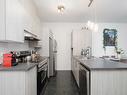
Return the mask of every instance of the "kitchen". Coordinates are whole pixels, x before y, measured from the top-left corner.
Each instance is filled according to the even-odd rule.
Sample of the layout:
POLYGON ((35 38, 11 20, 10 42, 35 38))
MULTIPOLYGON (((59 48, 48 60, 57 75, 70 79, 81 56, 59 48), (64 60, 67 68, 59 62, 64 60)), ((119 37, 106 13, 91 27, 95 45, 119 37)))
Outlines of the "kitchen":
POLYGON ((71 0, 57 0, 53 1, 47 0, 0 0, 0 12, 1 10, 0 19, 0 64, 0 95, 73 95, 127 95, 126 87, 127 89, 127 77, 126 73, 127 67, 127 62, 126 29, 127 31, 126 24, 127 26, 126 13, 127 8, 126 5, 126 0, 121 1, 111 0, 79 0, 75 1, 71 0))

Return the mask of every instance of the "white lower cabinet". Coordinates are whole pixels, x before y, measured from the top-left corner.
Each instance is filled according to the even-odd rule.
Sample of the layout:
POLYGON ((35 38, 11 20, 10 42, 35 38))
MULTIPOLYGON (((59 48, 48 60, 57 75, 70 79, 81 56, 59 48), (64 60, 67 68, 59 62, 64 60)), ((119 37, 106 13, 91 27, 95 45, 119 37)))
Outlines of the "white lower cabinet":
POLYGON ((0 71, 0 95, 37 95, 37 68, 35 67, 27 71, 0 71))
POLYGON ((72 70, 73 73, 75 78, 76 82, 78 85, 79 87, 79 82, 80 82, 80 86, 79 88, 80 90, 80 94, 83 95, 127 95, 127 69, 116 69, 106 68, 96 69, 98 68, 92 69, 94 68, 90 69, 87 69, 84 64, 83 66, 75 59, 73 59, 72 70), (79 73, 79 69, 80 67, 80 71, 79 73))
POLYGON ((76 68, 76 80, 79 88, 79 64, 80 66, 79 62, 76 62, 77 67, 76 68))
POLYGON ((127 95, 127 70, 125 69, 123 70, 119 69, 116 69, 112 70, 97 70, 91 71, 91 75, 90 80, 91 81, 90 88, 91 94, 89 95, 127 95))
POLYGON ((79 62, 73 58, 72 69, 73 74, 77 84, 79 87, 79 62))
POLYGON ((25 75, 25 82, 26 80, 25 84, 26 94, 24 95, 37 95, 37 69, 35 66, 34 68, 28 71, 25 75))

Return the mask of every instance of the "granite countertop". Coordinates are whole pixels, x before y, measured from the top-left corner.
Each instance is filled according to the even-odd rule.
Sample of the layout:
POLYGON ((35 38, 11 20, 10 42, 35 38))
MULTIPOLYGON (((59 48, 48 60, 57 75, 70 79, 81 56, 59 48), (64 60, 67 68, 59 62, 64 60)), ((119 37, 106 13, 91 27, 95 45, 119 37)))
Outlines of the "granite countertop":
POLYGON ((81 60, 80 57, 81 56, 74 56, 75 59, 80 62, 80 64, 84 65, 87 69, 92 70, 120 70, 118 69, 122 70, 120 69, 126 69, 127 71, 127 64, 121 63, 123 62, 118 62, 107 60, 100 58, 93 58, 85 60, 81 60))
POLYGON ((31 69, 36 66, 37 66, 37 63, 19 63, 18 65, 10 67, 2 67, 4 66, 0 65, 0 71, 27 71, 31 69))
MULTIPOLYGON (((35 63, 18 63, 18 65, 10 67, 3 67, 1 64, 0 67, 0 71, 27 71, 38 65, 39 61, 38 63, 34 62, 35 63)), ((46 60, 44 59, 48 59, 48 57, 42 57, 42 62, 46 60)))

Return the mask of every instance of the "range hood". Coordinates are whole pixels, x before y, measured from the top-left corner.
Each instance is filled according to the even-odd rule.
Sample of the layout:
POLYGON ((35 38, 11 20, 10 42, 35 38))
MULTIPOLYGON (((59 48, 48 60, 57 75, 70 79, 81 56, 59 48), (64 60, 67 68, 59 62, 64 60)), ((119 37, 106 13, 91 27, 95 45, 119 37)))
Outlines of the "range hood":
POLYGON ((30 41, 40 41, 40 39, 36 37, 38 36, 34 34, 33 34, 26 30, 24 30, 24 39, 30 41))

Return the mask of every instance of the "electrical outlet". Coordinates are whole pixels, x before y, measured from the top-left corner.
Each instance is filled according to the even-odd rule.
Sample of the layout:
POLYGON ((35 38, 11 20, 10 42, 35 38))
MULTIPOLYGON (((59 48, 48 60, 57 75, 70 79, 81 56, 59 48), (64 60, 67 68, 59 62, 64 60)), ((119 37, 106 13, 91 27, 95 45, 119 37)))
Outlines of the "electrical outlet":
POLYGON ((0 53, 0 57, 3 57, 3 54, 5 53, 1 52, 0 53))
POLYGON ((0 64, 4 63, 3 62, 3 54, 5 53, 1 52, 0 53, 0 64))

